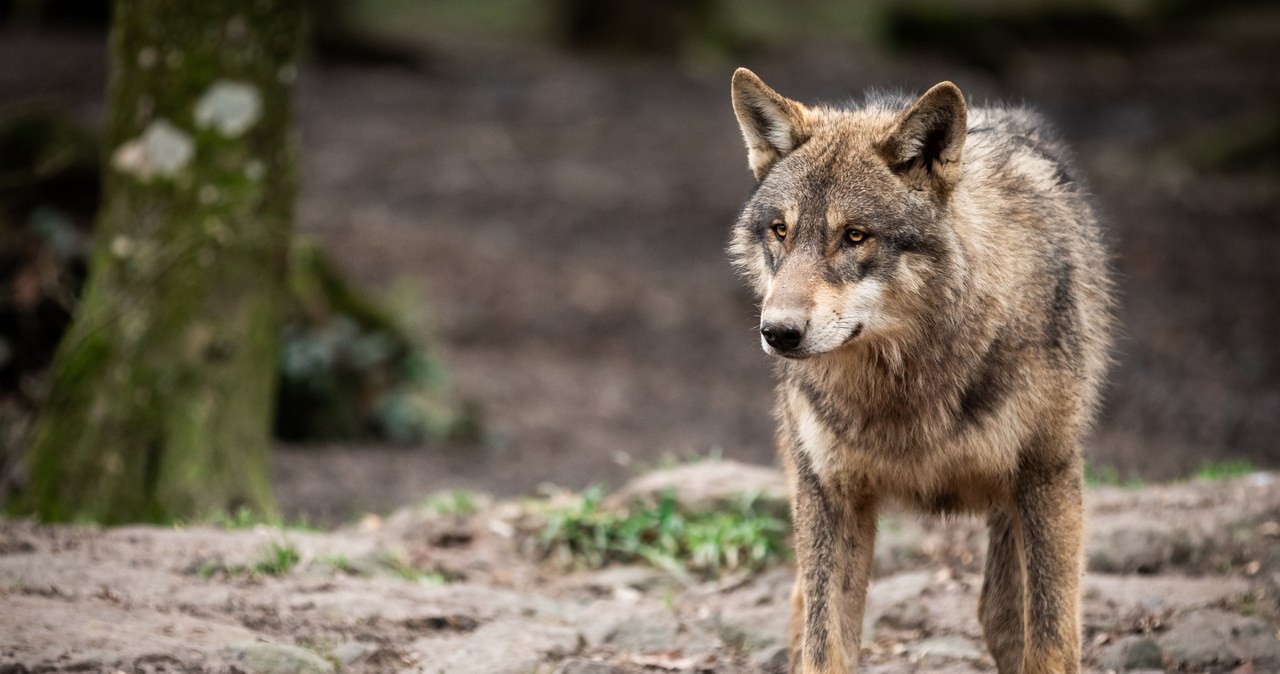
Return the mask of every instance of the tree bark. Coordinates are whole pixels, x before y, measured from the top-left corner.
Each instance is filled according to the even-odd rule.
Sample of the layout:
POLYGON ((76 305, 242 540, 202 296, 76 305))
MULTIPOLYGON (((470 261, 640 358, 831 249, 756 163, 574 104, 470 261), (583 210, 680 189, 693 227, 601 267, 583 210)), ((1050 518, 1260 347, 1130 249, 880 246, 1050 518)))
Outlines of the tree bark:
POLYGON ((27 459, 27 481, 17 508, 51 521, 89 519, 107 523, 173 520, 244 506, 273 517, 268 468, 281 307, 296 184, 291 95, 301 40, 304 6, 301 0, 223 0, 219 2, 173 2, 166 0, 116 0, 111 36, 104 200, 84 299, 55 359, 50 393, 35 427, 27 459))

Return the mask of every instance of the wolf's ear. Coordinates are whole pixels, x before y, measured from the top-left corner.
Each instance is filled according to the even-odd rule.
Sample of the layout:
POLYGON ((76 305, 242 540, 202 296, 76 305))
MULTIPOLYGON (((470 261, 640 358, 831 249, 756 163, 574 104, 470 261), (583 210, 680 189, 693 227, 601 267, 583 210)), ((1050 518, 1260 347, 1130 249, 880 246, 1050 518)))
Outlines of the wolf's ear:
POLYGON ((957 86, 947 80, 932 87, 899 116, 888 136, 876 145, 879 151, 892 168, 914 186, 923 188, 931 186, 943 191, 949 190, 959 178, 962 152, 967 132, 967 110, 963 94, 957 86))
POLYGON ((807 139, 807 112, 805 107, 799 103, 785 98, 769 87, 757 76, 747 68, 737 68, 732 79, 732 100, 734 110, 747 146, 750 167, 757 180, 762 180, 773 165, 797 147, 807 139))

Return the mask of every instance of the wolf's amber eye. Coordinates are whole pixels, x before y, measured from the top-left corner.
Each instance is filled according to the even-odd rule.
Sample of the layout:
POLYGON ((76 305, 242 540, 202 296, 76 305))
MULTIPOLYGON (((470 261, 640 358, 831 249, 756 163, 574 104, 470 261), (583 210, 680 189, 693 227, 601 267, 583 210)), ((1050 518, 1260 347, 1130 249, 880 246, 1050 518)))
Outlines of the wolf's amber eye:
POLYGON ((774 222, 770 229, 779 240, 785 239, 788 232, 788 226, 783 222, 774 222))
POLYGON ((868 235, 863 231, 856 229, 849 229, 846 233, 846 240, 852 244, 858 244, 864 241, 868 235))

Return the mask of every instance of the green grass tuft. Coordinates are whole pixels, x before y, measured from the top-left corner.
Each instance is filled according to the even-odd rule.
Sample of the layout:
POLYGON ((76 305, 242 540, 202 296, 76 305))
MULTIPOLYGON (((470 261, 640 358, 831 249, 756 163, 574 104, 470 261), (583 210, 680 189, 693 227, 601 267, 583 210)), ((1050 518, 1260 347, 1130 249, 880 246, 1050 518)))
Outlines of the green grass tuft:
POLYGON ((1193 479, 1202 480, 1222 480, 1243 477, 1257 472, 1257 468, 1249 461, 1240 458, 1220 461, 1207 461, 1193 474, 1193 479))
POLYGON ((577 504, 552 511, 539 537, 539 547, 543 555, 579 567, 598 568, 614 562, 645 561, 658 567, 713 576, 739 570, 756 570, 786 559, 788 552, 786 541, 790 528, 788 522, 764 510, 754 498, 746 498, 736 510, 689 513, 681 512, 671 494, 663 495, 656 504, 636 503, 623 512, 602 509, 603 491, 597 486, 586 490, 577 504))
POLYGON ((252 565, 251 569, 254 573, 275 576, 283 575, 293 569, 301 560, 301 556, 297 548, 292 544, 286 541, 273 541, 260 559, 252 565))
POLYGON ((420 509, 443 515, 452 515, 464 517, 473 515, 479 511, 476 498, 472 493, 465 490, 456 489, 451 491, 434 494, 423 501, 420 505, 420 509))
POLYGON ((1103 464, 1085 463, 1085 486, 1092 488, 1106 486, 1112 486, 1130 489, 1138 489, 1147 485, 1141 478, 1122 478, 1118 470, 1113 465, 1103 464))

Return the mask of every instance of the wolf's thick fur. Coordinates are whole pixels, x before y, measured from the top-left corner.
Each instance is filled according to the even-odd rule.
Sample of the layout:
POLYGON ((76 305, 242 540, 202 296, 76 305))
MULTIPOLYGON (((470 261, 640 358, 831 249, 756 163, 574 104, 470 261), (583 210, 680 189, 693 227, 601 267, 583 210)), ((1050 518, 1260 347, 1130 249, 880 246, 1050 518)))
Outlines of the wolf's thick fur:
POLYGON ((809 107, 782 97, 746 69, 733 75, 732 102, 747 145, 750 166, 759 182, 733 231, 730 255, 761 298, 762 346, 778 358, 778 445, 792 487, 798 574, 793 600, 791 671, 809 673, 856 670, 877 508, 890 500, 933 513, 985 513, 991 538, 979 617, 1000 674, 1075 673, 1080 667, 1079 583, 1082 572, 1082 463, 1079 440, 1094 414, 1107 364, 1112 320, 1108 261, 1093 211, 1064 157, 1065 150, 1037 115, 1023 108, 968 108, 956 85, 942 82, 918 99, 879 97, 849 108, 809 107))

